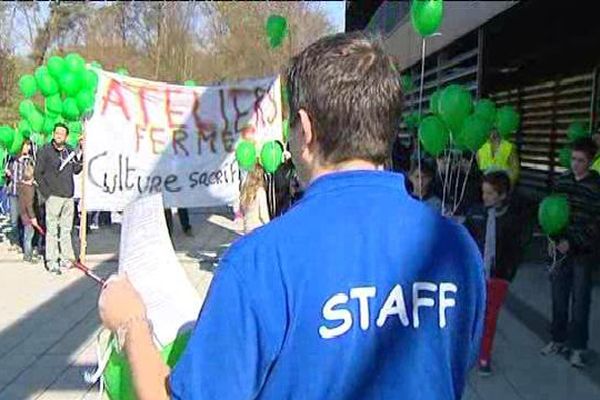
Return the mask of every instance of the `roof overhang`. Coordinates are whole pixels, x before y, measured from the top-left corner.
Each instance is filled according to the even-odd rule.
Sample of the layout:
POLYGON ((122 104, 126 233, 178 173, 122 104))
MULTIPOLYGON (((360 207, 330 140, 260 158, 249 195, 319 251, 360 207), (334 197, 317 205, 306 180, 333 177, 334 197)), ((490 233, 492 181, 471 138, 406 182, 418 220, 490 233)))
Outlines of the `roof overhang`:
MULTIPOLYGON (((444 16, 439 32, 426 40, 426 55, 432 54, 466 34, 484 24, 490 19, 516 5, 519 1, 445 1, 444 6, 444 16)), ((411 25, 410 15, 408 12, 398 24, 396 29, 385 38, 385 46, 389 54, 397 58, 400 69, 405 69, 420 60, 422 43, 421 36, 416 33, 411 25)))

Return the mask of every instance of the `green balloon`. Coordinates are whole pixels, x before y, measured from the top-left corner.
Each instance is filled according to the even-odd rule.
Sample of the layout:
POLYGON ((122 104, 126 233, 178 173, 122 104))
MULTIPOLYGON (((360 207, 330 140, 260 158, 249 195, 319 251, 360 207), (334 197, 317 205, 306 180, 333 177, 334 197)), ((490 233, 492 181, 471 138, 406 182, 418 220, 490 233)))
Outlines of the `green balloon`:
POLYGON ((62 57, 58 56, 53 56, 48 59, 47 66, 49 73, 54 79, 59 80, 64 73, 66 69, 66 65, 65 61, 62 57))
MULTIPOLYGON (((108 361, 106 368, 103 373, 106 389, 109 399, 114 400, 132 400, 136 399, 130 367, 126 357, 123 354, 116 351, 116 344, 113 339, 109 344, 113 349, 108 361)), ((188 332, 177 336, 173 343, 166 346, 160 351, 161 357, 169 367, 173 368, 181 357, 192 333, 188 332)))
POLYGON ((69 97, 64 100, 63 105, 63 110, 62 115, 66 120, 73 121, 77 120, 81 116, 81 111, 78 106, 77 101, 73 98, 69 97))
POLYGON ((288 29, 287 22, 286 18, 280 15, 273 14, 268 17, 265 28, 270 47, 275 48, 280 47, 287 34, 288 29))
POLYGON ((67 72, 60 77, 60 86, 63 91, 69 96, 75 96, 79 91, 81 87, 80 75, 72 72, 67 72))
POLYGON ((46 97, 54 95, 58 93, 59 89, 58 85, 54 78, 49 74, 44 74, 38 76, 37 82, 39 87, 42 94, 46 97))
POLYGON ((519 126, 520 121, 520 117, 516 110, 511 106, 503 106, 497 110, 496 115, 496 120, 495 125, 497 130, 501 137, 505 139, 509 139, 517 130, 519 126))
POLYGON ((13 141, 11 145, 8 149, 9 154, 13 155, 13 156, 17 155, 21 152, 23 145, 24 139, 23 135, 19 132, 13 130, 13 141))
POLYGON ((33 102, 31 100, 27 99, 20 102, 19 107, 19 113, 22 118, 27 119, 30 114, 34 111, 35 111, 35 106, 33 102))
POLYGON ((59 94, 55 94, 55 95, 45 98, 45 107, 47 112, 52 113, 58 115, 62 113, 63 109, 63 103, 59 94))
POLYGON ((570 168, 571 164, 571 158, 572 150, 571 148, 567 146, 560 149, 559 152, 558 156, 560 165, 565 168, 570 168))
POLYGON ((47 135, 53 132, 55 124, 57 123, 57 117, 55 117, 51 115, 48 115, 44 116, 44 119, 41 131, 42 133, 47 135))
POLYGON ((450 134, 442 121, 436 116, 428 116, 423 119, 420 124, 418 134, 419 139, 427 153, 435 157, 440 155, 448 145, 450 134))
POLYGON ((281 145, 276 141, 269 141, 262 146, 260 157, 261 164, 267 173, 274 173, 278 168, 281 164, 283 160, 283 149, 281 145))
POLYGON ((72 121, 67 123, 67 126, 69 130, 69 133, 79 134, 82 132, 83 128, 81 121, 72 121))
POLYGON ((407 129, 412 130, 410 131, 417 129, 419 126, 420 120, 418 112, 414 112, 409 114, 405 117, 405 121, 407 128, 407 129))
POLYGON ((69 53, 65 58, 65 63, 67 68, 70 72, 77 73, 84 69, 85 65, 85 60, 79 54, 75 53, 69 53))
POLYGON ((36 79, 36 81, 39 81, 40 78, 39 77, 44 75, 48 75, 49 73, 49 71, 47 67, 45 66, 41 66, 35 69, 34 75, 36 79))
POLYGON ((83 112, 87 112, 93 109, 94 103, 95 98, 92 92, 85 90, 81 90, 78 94, 76 98, 78 108, 83 112))
POLYGON ((29 138, 31 134, 32 130, 30 123, 26 120, 22 120, 20 121, 19 121, 17 129, 25 138, 29 138))
POLYGON ((184 82, 184 86, 193 87, 197 86, 195 81, 193 80, 187 80, 184 82))
POLYGON ((439 103, 441 94, 441 90, 438 89, 432 94, 430 98, 429 109, 430 113, 434 115, 438 115, 439 113, 439 103))
POLYGON ((82 84, 82 88, 93 93, 96 91, 99 79, 97 74, 96 72, 92 70, 86 69, 82 74, 81 79, 83 83, 82 84))
POLYGON ((543 232, 550 236, 554 236, 560 234, 568 225, 570 217, 570 208, 568 198, 563 195, 552 195, 545 198, 540 204, 538 211, 538 220, 543 232))
POLYGON ((14 129, 9 126, 5 125, 4 126, 0 126, 0 144, 4 145, 3 146, 3 147, 8 148, 12 145, 14 137, 15 132, 14 129))
POLYGON ((442 120, 449 128, 454 135, 460 134, 464 120, 470 115, 473 107, 472 96, 470 92, 460 85, 452 84, 445 88, 441 93, 439 100, 439 113, 442 120))
POLYGON ((36 80, 34 76, 29 74, 27 75, 23 75, 19 80, 19 88, 23 95, 27 98, 31 97, 36 94, 37 88, 37 84, 36 80))
POLYGON ((78 133, 72 132, 70 131, 67 137, 66 142, 68 146, 74 149, 75 148, 78 146, 81 135, 78 133))
POLYGON ((568 139, 572 142, 585 138, 589 137, 591 135, 587 127, 587 124, 583 121, 573 121, 569 126, 567 130, 567 135, 568 139))
POLYGON ((410 14, 411 16, 412 25, 417 32, 422 36, 426 37, 431 35, 437 31, 441 24, 443 16, 443 0, 413 0, 411 4, 410 14))
POLYGON ((247 171, 251 171, 253 169, 256 162, 256 150, 254 145, 252 142, 245 140, 241 140, 236 148, 236 159, 240 167, 241 168, 247 171))
POLYGON ((495 121, 496 117, 496 105, 492 100, 488 99, 481 99, 475 104, 474 109, 474 114, 482 118, 492 127, 495 121))
POLYGON ((129 76, 129 72, 126 68, 122 67, 118 68, 117 67, 116 73, 122 76, 129 76))
POLYGON ((287 118, 283 120, 282 128, 282 136, 284 140, 285 141, 287 142, 289 138, 289 118, 288 120, 287 118))
POLYGON ((489 123, 482 117, 476 114, 472 114, 466 118, 463 124, 461 132, 457 141, 468 150, 474 152, 478 151, 487 141, 489 139, 490 129, 489 123))
POLYGON ((44 121, 44 117, 42 113, 40 113, 36 108, 34 111, 30 113, 27 119, 27 120, 30 124, 33 132, 41 132, 43 127, 44 121))
POLYGON ((408 92, 414 89, 414 85, 412 77, 409 75, 401 75, 400 78, 400 83, 403 91, 408 92))

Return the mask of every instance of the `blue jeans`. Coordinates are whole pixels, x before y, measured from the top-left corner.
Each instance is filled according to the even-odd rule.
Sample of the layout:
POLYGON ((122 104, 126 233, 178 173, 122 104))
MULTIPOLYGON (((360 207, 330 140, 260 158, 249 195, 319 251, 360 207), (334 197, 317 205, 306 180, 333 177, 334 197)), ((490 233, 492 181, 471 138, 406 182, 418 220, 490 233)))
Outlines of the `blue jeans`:
POLYGON ((570 339, 571 345, 575 350, 586 350, 589 332, 589 322, 591 299, 593 256, 583 255, 581 256, 568 256, 552 277, 551 285, 552 289, 552 323, 551 332, 553 341, 563 343, 570 339))
POLYGON ((26 257, 31 257, 33 253, 32 252, 32 245, 33 237, 35 232, 33 227, 31 224, 29 225, 24 226, 24 237, 23 241, 24 255, 26 257))
POLYGON ((20 213, 18 200, 18 196, 9 195, 9 204, 10 220, 11 226, 10 239, 11 243, 16 245, 20 245, 22 232, 21 233, 20 218, 20 213))

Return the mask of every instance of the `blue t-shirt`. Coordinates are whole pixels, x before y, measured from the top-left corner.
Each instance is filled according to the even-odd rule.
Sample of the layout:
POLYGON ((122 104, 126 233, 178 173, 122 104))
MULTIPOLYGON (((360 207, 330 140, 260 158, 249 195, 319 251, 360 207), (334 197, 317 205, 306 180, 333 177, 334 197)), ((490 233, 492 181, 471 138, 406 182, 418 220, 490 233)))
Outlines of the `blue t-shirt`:
POLYGON ((480 253, 465 229, 407 195, 402 175, 375 171, 337 172, 321 177, 312 183, 301 200, 286 214, 235 243, 220 264, 187 349, 172 372, 170 383, 173 399, 223 400, 264 399, 336 399, 460 399, 470 368, 478 355, 485 302, 484 280, 480 253))

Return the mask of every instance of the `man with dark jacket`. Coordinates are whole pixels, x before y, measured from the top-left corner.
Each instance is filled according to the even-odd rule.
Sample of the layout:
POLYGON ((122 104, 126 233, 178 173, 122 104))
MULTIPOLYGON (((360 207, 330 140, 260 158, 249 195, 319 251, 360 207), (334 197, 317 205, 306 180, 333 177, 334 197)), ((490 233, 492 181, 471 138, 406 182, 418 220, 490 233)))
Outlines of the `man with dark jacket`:
POLYGON ((572 366, 580 368, 585 366, 584 354, 587 347, 591 298, 592 271, 595 261, 595 249, 600 238, 600 176, 591 167, 596 151, 595 143, 589 138, 575 142, 572 147, 571 170, 559 178, 555 191, 568 197, 571 213, 569 225, 559 237, 552 238, 555 244, 556 258, 562 259, 561 265, 554 266, 552 277, 552 341, 542 349, 542 354, 547 355, 567 351, 566 343, 568 338, 573 351, 569 353, 572 366), (571 308, 570 327, 569 329, 569 312, 571 308))
POLYGON ((79 174, 82 169, 81 155, 76 153, 65 144, 68 133, 68 129, 66 125, 59 123, 54 126, 53 140, 38 151, 35 172, 35 179, 38 185, 39 193, 43 196, 46 210, 46 260, 48 271, 61 275, 61 268, 69 268, 74 257, 71 233, 73 224, 74 208, 74 186, 73 175, 79 174))

